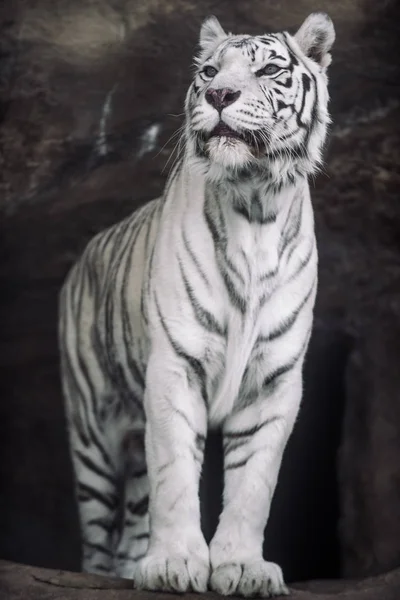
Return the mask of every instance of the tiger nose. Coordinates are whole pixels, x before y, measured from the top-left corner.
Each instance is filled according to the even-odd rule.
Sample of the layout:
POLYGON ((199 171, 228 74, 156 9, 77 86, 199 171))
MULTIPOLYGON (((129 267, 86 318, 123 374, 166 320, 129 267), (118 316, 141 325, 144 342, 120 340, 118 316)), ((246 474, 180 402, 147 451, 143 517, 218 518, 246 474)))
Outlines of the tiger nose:
POLYGON ((216 89, 211 88, 207 90, 205 95, 206 101, 217 110, 220 112, 225 108, 233 103, 238 99, 241 94, 241 91, 234 91, 228 88, 224 88, 216 89))

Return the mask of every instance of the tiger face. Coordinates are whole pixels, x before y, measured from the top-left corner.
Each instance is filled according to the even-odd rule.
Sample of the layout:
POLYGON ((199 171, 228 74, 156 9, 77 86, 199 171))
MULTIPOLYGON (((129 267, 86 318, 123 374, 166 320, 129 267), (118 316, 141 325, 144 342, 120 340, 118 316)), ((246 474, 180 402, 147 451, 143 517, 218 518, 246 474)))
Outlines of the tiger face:
POLYGON ((285 32, 258 36, 226 34, 215 17, 208 18, 202 26, 200 37, 200 54, 196 60, 196 73, 186 98, 186 135, 195 155, 209 163, 230 170, 263 163, 289 162, 305 172, 311 172, 319 162, 329 120, 326 69, 331 60, 329 52, 335 37, 333 25, 329 17, 322 13, 314 13, 306 19, 294 37, 285 32))

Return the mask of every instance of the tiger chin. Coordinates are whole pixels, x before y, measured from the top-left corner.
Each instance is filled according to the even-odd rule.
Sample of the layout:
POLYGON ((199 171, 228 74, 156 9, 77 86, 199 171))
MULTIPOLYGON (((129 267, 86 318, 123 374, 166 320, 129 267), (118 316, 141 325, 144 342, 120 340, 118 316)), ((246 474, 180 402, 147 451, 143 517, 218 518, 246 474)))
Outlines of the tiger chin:
POLYGON ((335 33, 329 16, 313 12, 293 36, 285 32, 255 36, 227 34, 214 16, 206 20, 201 28, 195 75, 185 101, 184 155, 172 171, 162 197, 150 202, 119 223, 95 236, 71 271, 61 291, 59 336, 62 381, 81 526, 83 571, 132 578, 136 588, 175 592, 204 592, 209 588, 223 595, 271 597, 288 594, 281 567, 263 558, 263 538, 284 450, 298 415, 302 394, 302 369, 311 333, 317 285, 317 252, 308 178, 319 167, 329 121, 327 75, 335 33), (217 529, 208 547, 200 527, 199 482, 208 428, 222 430, 224 457, 224 502, 217 529))

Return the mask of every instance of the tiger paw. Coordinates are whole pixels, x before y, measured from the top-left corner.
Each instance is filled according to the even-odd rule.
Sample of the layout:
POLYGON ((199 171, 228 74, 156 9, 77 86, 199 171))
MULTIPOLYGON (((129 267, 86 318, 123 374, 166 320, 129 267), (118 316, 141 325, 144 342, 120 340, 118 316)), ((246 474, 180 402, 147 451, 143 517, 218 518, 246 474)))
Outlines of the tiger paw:
POLYGON ((203 592, 207 591, 210 570, 209 563, 202 557, 192 554, 185 555, 157 554, 145 556, 136 566, 134 573, 134 587, 140 589, 171 592, 186 592, 190 591, 199 592, 203 592))
POLYGON ((274 563, 260 560, 252 562, 236 562, 224 563, 214 568, 211 576, 210 585, 212 590, 222 595, 238 595, 246 597, 252 597, 256 596, 267 597, 272 597, 284 595, 288 595, 288 590, 284 582, 282 571, 280 567, 274 563))
POLYGON ((126 579, 132 579, 134 571, 136 566, 136 562, 134 558, 127 558, 116 560, 114 564, 114 571, 116 576, 126 579))

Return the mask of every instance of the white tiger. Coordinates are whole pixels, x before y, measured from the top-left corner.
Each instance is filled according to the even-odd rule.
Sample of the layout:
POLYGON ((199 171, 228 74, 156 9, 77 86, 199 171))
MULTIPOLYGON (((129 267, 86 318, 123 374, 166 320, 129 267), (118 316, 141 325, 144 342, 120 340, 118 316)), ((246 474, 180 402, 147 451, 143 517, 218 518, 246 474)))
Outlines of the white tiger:
POLYGON ((60 341, 63 381, 82 532, 83 568, 87 571, 133 577, 135 586, 152 590, 204 592, 208 587, 222 594, 273 596, 288 593, 280 567, 262 558, 263 536, 285 446, 295 422, 302 395, 302 367, 310 336, 317 283, 317 256, 312 209, 307 178, 320 163, 329 118, 326 70, 335 33, 329 16, 313 12, 293 37, 286 32, 258 36, 226 34, 213 16, 201 28, 197 73, 187 93, 184 155, 169 178, 163 197, 149 203, 130 217, 94 238, 70 273, 60 296, 60 341), (224 500, 218 528, 208 548, 201 531, 198 489, 207 427, 222 427, 224 447, 224 500))

